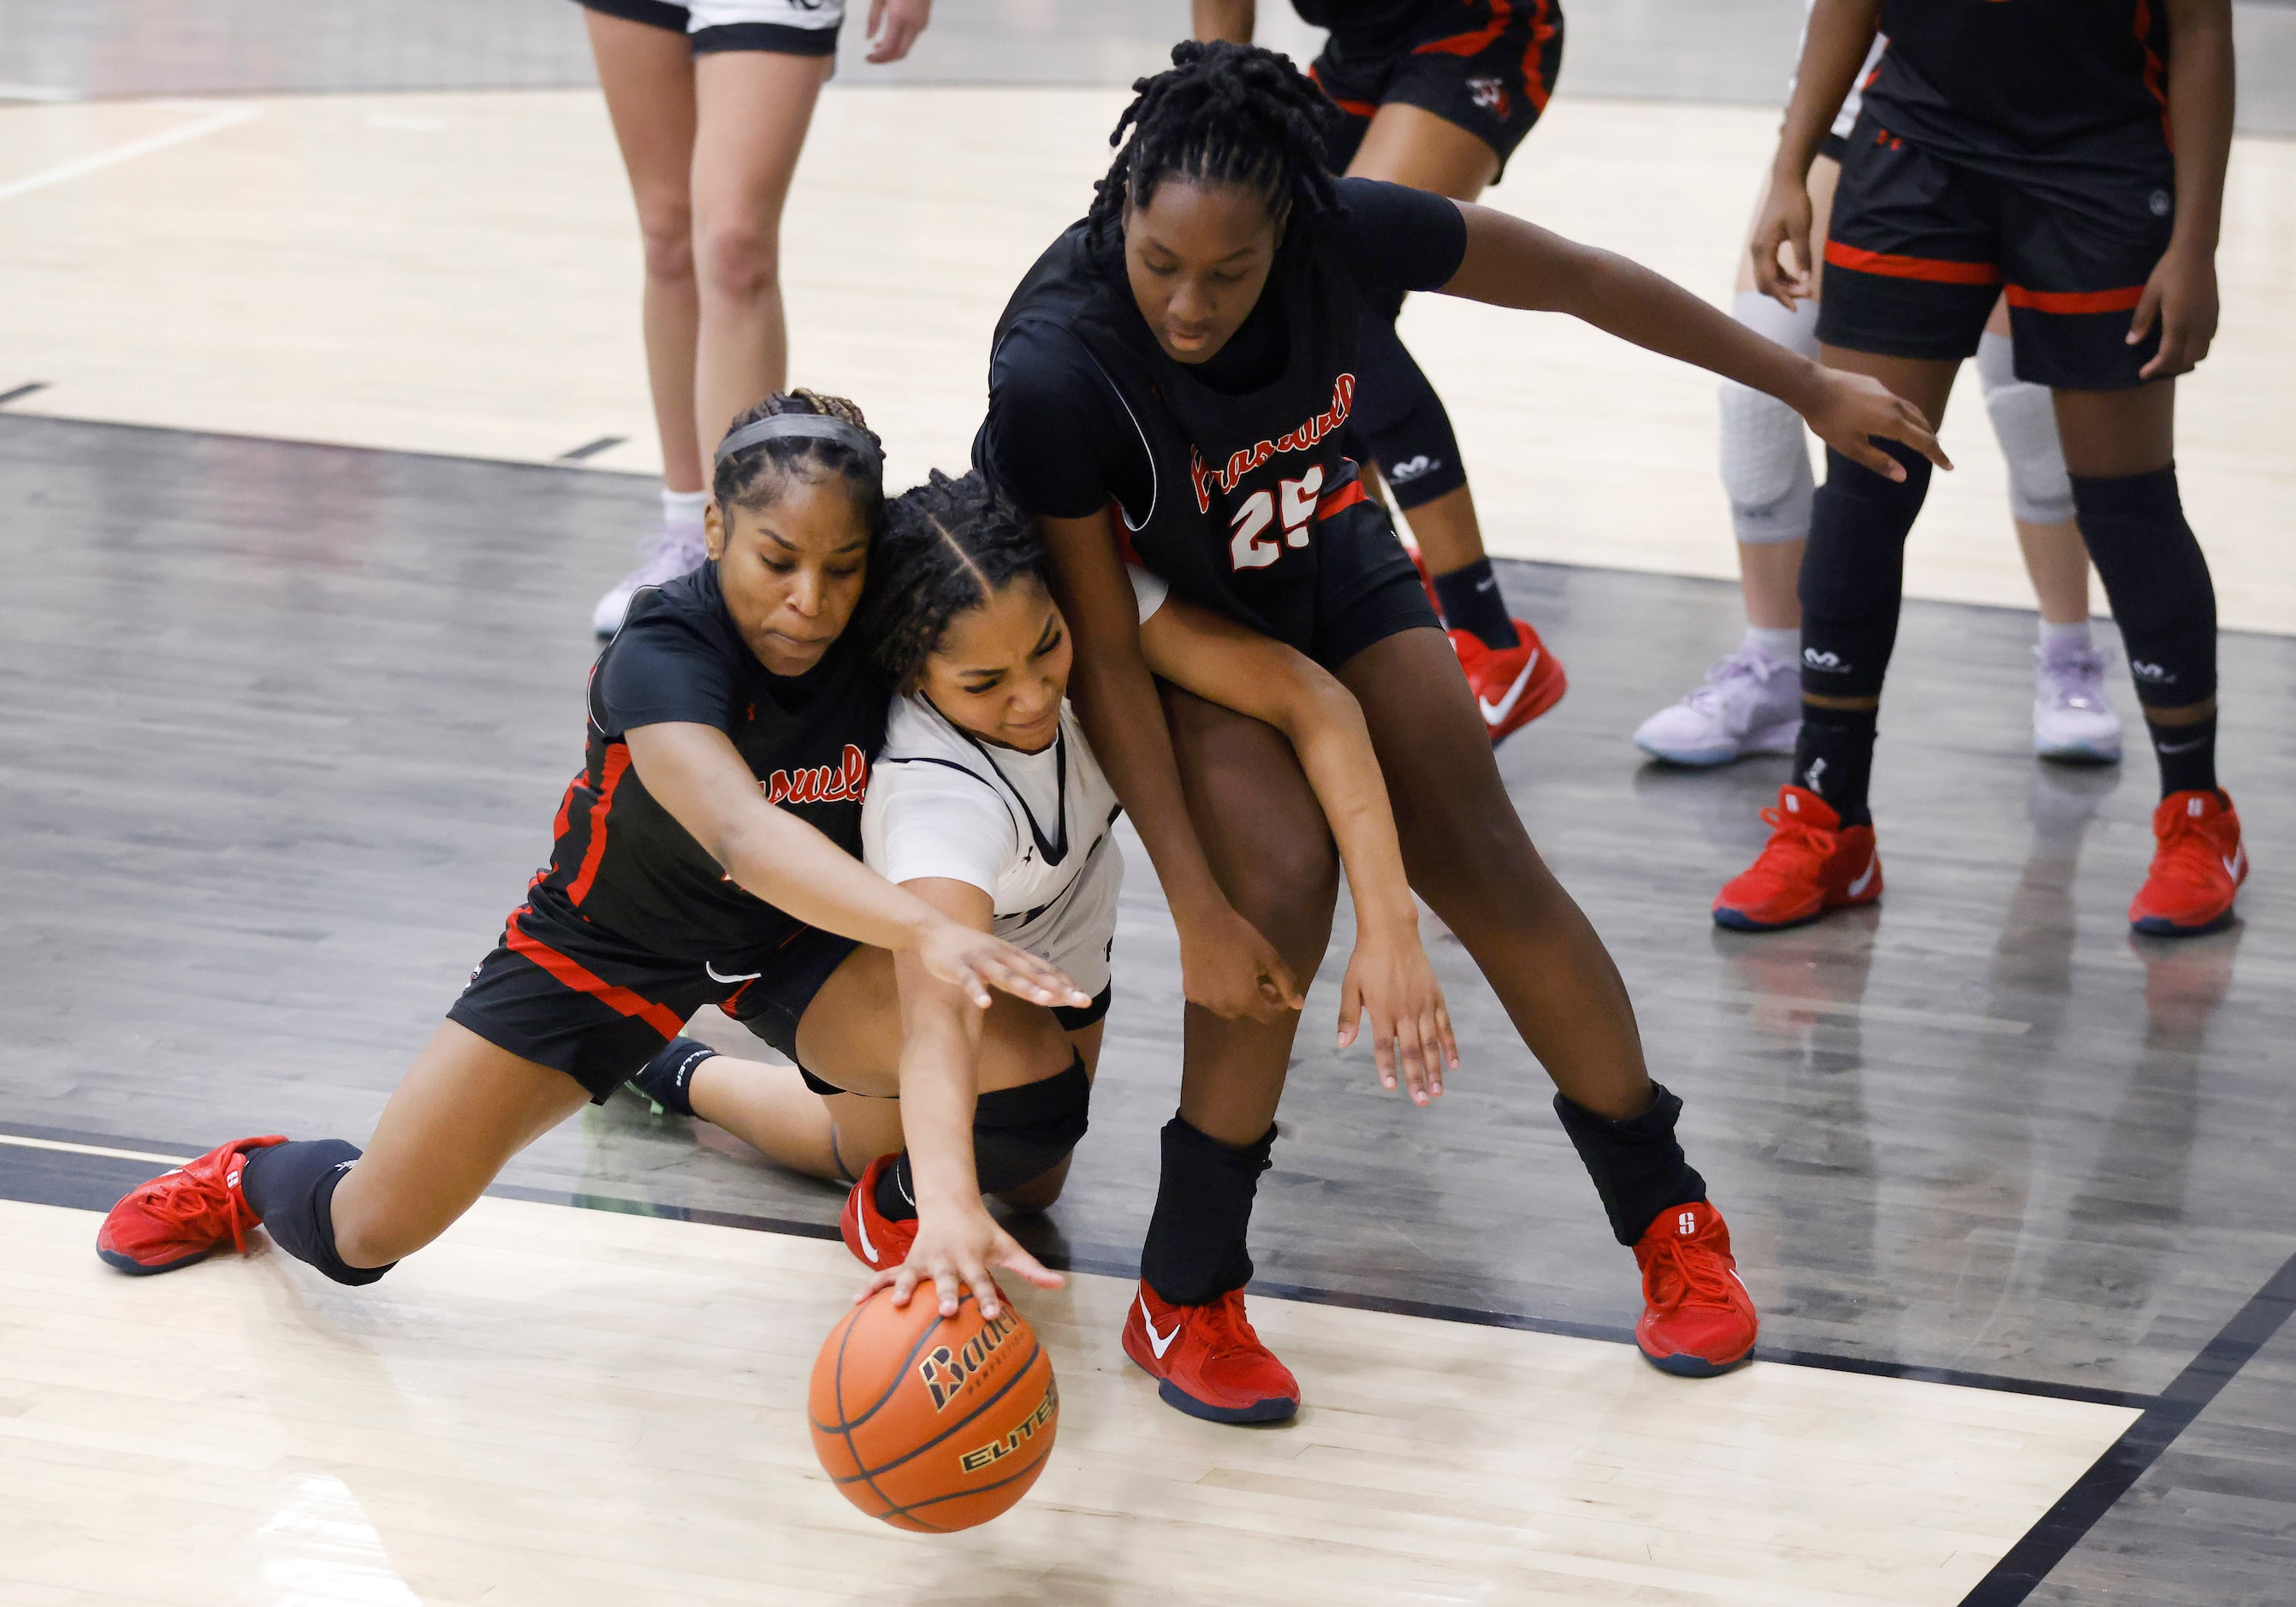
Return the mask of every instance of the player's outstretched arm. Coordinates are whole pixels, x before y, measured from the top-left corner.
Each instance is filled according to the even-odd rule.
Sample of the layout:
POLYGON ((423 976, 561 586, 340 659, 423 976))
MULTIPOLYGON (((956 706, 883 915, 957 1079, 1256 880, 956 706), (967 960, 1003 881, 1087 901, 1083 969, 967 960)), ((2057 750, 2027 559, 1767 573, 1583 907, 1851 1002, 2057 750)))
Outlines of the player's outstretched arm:
POLYGON ((2234 126, 2234 61, 2230 0, 2169 0, 2167 13, 2172 48, 2167 88, 2169 123, 2175 131, 2176 218, 2169 244, 2147 281, 2127 340, 2133 345, 2144 339, 2157 319, 2161 328, 2160 348, 2139 372, 2145 381, 2188 372, 2206 357, 2217 328, 2219 307, 2214 258, 2220 230, 2222 200, 2234 126))
MULTIPOLYGON (((920 1283, 935 1285, 943 1316, 955 1316, 962 1290, 971 1288, 985 1316, 994 1318, 1001 1305, 992 1275, 1001 1267, 1041 1288, 1057 1287, 1062 1283, 1008 1234, 988 1212, 980 1191, 972 1142, 983 1013, 961 989, 931 974, 914 953, 902 953, 895 962, 903 1029, 899 1073, 902 1125, 918 1211, 916 1237, 904 1265, 875 1274, 856 1299, 891 1286, 897 1305, 905 1305, 920 1283)), ((989 894, 951 878, 924 878, 903 882, 900 888, 957 925, 986 934, 994 911, 989 894)))
POLYGON ((631 759, 644 787, 739 886, 807 923, 901 955, 913 955, 925 969, 986 1008, 992 987, 1037 1004, 1080 1007, 1091 1002, 1058 967, 1009 943, 960 924, 870 870, 809 824, 765 799, 752 774, 725 731, 700 723, 666 722, 633 728, 627 734, 631 759))
POLYGON ((1512 215, 1474 204, 1458 203, 1468 229, 1464 258, 1443 292, 1503 307, 1568 313, 1627 340, 1776 397, 1799 412, 1826 444, 1884 477, 1902 480, 1905 470, 1868 438, 1899 440, 1945 469, 1952 468, 1920 410, 1869 377, 1826 369, 1768 340, 1671 281, 1617 254, 1572 242, 1512 215))
POLYGON ((1192 36, 1200 42, 1220 40, 1246 45, 1252 43, 1256 24, 1256 0, 1191 0, 1192 36))
POLYGON ((1136 602, 1105 512, 1081 519, 1046 518, 1041 521, 1053 560, 1055 598, 1074 635, 1075 653, 1069 690, 1086 736, 1154 864, 1180 937, 1185 997, 1222 1017, 1273 1021, 1303 1004, 1300 984, 1274 947, 1233 907, 1213 874, 1187 810, 1162 706, 1140 649, 1136 602))
POLYGON ((1750 240, 1755 288, 1791 309, 1794 301, 1816 294, 1816 268, 1811 248, 1813 217, 1808 189, 1808 175, 1867 53, 1878 29, 1881 0, 1817 0, 1809 15, 1800 58, 1768 185, 1750 240))
POLYGON ((1419 939, 1416 904, 1409 888, 1390 801, 1361 708, 1342 683, 1296 650, 1177 598, 1168 598, 1139 629, 1143 652, 1151 671, 1198 696, 1275 726, 1291 742, 1334 834, 1357 914, 1357 941, 1343 983, 1337 1044, 1342 1050, 1355 1042, 1364 1013, 1371 1017, 1374 1060, 1382 1086, 1396 1088, 1398 1066, 1412 1100, 1422 1106, 1441 1094, 1444 1072, 1457 1068, 1457 1053, 1442 991, 1419 939))

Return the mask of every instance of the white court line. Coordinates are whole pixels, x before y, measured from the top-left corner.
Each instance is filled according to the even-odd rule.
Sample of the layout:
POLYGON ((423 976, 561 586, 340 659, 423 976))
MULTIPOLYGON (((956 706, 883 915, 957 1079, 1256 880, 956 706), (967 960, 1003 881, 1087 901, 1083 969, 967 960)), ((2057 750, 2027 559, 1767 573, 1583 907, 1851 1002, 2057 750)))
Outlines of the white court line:
POLYGON ((86 1155, 161 1163, 172 1166, 185 1165, 191 1158, 181 1157, 117 1148, 0 1134, 0 1144, 86 1155))
POLYGON ((236 125, 261 117, 262 108, 256 106, 235 106, 215 112, 197 121, 86 156, 1 185, 0 202, 236 125))

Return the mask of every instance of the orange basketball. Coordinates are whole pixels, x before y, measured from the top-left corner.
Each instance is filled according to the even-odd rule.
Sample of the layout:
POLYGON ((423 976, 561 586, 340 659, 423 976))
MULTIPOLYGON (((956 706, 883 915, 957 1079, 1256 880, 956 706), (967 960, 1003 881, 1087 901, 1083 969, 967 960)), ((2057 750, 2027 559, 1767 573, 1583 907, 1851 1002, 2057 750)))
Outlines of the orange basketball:
POLYGON ((817 1357, 810 1382, 809 1414, 815 1449, 824 1469, 856 1507, 898 1528, 930 1532, 953 1531, 985 1523, 1015 1505, 1036 1480, 1050 1455, 1058 1424, 1058 1394, 1051 1362, 1025 1318, 1006 1305, 994 1321, 984 1321, 969 1291, 953 1317, 942 1319, 929 1283, 899 1308, 883 1290, 849 1313, 831 1332, 817 1357))

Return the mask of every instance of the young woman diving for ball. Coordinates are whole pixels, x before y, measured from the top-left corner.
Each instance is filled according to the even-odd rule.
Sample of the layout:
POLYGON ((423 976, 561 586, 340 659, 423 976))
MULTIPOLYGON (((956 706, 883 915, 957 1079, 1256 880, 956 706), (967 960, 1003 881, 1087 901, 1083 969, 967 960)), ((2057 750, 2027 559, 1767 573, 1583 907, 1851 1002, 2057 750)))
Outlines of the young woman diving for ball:
MULTIPOLYGON (((1065 1035, 1075 1057, 1061 1077, 1004 1088, 983 1070, 973 1140, 980 1187, 1020 1209, 1041 1209, 1057 1197, 1086 1124, 1089 1091, 1112 988, 1109 972, 1123 864, 1112 833, 1117 799, 1065 698, 1072 654, 1069 629, 1049 586, 1049 560, 1036 526, 972 475, 920 486, 894 502, 878 552, 874 602, 856 627, 898 690, 861 824, 865 863, 952 919, 1027 947, 1095 996, 1086 1009, 1032 1010, 1065 1035)), ((1423 947, 1396 830, 1360 709, 1338 680, 1292 648, 1177 598, 1153 576, 1133 570, 1143 653, 1159 676, 1284 733, 1336 840, 1357 912, 1357 941, 1341 987, 1338 1046, 1351 1045, 1367 1016, 1379 1077, 1424 1106, 1457 1058, 1441 990, 1423 947)), ((667 1046, 633 1081, 663 1107, 709 1120, 801 1173, 854 1183, 841 1224, 848 1246, 905 1297, 923 1269, 913 1250, 919 1201, 891 1079, 833 1086, 808 1070, 742 1060, 684 1037, 667 1046)), ((1168 1390, 1167 1398, 1191 1410, 1194 1398, 1168 1390)))
POLYGON ((1600 938, 1536 853, 1500 781, 1485 724, 1391 526, 1338 446, 1352 408, 1365 311, 1402 291, 1437 291, 1506 307, 1570 312, 1614 334, 1781 397, 1833 446, 1884 472, 1903 472, 1870 437, 1938 450, 1921 415, 1873 380, 1828 372, 1761 339, 1657 275, 1499 212, 1390 184, 1328 175, 1319 92, 1282 56, 1248 46, 1185 44, 1140 92, 1116 129, 1121 146, 1091 209, 1032 267, 999 320, 976 463, 1046 530, 1055 595, 1076 638, 1073 692, 1084 728, 1154 861, 1178 926, 1187 1013, 1180 1111, 1164 1130, 1162 1177, 1124 1345, 1143 1367, 1222 1411, 1296 1406, 1297 1382, 1265 1347, 1235 1343, 1255 1182, 1267 1164, 1301 994, 1327 940, 1338 868, 1323 813, 1280 733, 1153 676, 1142 652, 1127 557, 1167 580, 1174 594, 1299 650, 1334 673, 1359 702, 1387 783, 1412 884, 1466 946, 1559 1092, 1554 1105, 1644 1283, 1639 1344, 1655 1365, 1698 1376, 1734 1365, 1751 1352, 1758 1318, 1731 1259, 1726 1229, 1674 1135, 1680 1102, 1647 1076, 1630 1000, 1600 938))
POLYGON ((365 1152, 340 1140, 239 1139, 135 1189, 111 1209, 96 1242, 104 1260, 133 1275, 172 1271, 244 1240, 259 1222, 279 1245, 341 1284, 369 1284, 461 1217, 520 1149, 590 1101, 603 1101, 703 1004, 713 1003, 797 1061, 843 1086, 899 1081, 928 1223, 917 1250, 953 1314, 962 1281, 992 1316, 999 1301, 990 1267, 1057 1284, 983 1209, 969 1168, 974 1070, 996 1088, 1059 1076, 1070 1055, 1043 1007, 1088 1003, 1055 966, 887 882, 857 859, 870 761, 882 742, 889 688, 849 629, 883 516, 881 447, 851 403, 802 392, 775 396, 742 415, 718 447, 705 563, 639 596, 591 674, 586 761, 559 811, 552 860, 391 1097, 365 1152))

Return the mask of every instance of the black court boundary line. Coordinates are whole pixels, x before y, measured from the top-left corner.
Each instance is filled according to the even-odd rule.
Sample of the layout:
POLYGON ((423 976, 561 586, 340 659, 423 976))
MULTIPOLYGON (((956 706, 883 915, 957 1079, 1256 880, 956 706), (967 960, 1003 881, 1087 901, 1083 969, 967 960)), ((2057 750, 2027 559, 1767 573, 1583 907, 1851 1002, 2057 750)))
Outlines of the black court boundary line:
POLYGON ((1961 1607, 2016 1607, 2024 1601, 2114 1507, 2296 1311, 2296 1255, 2292 1255, 2143 1413, 1963 1600, 1961 1607))

